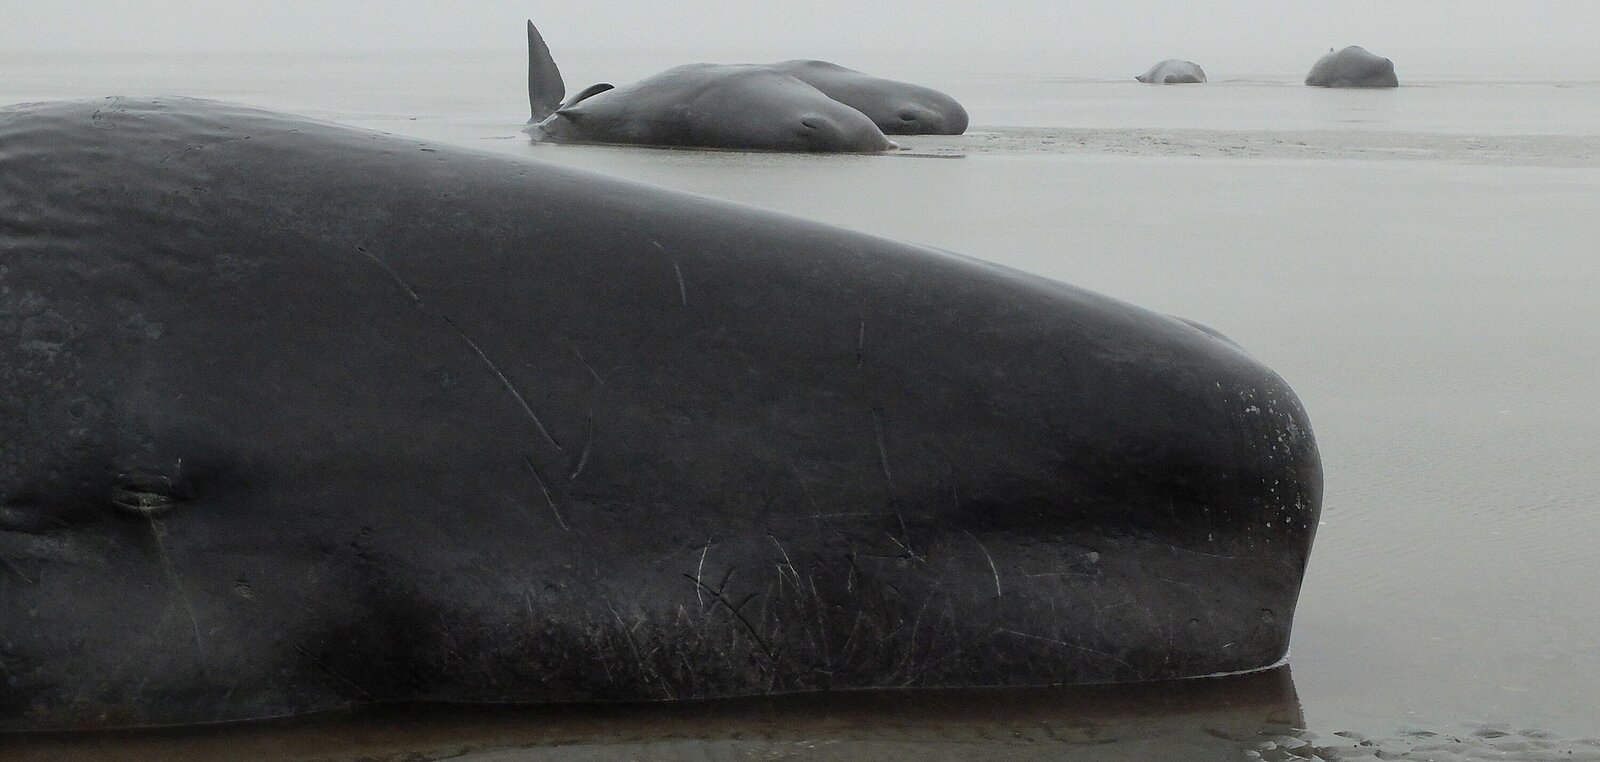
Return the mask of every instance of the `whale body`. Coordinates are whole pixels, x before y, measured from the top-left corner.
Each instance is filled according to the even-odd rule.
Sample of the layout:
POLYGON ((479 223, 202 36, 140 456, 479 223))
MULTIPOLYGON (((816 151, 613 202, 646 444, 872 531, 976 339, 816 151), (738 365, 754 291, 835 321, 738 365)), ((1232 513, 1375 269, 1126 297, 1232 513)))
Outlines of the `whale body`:
POLYGON ((1149 84, 1185 84, 1204 83, 1208 80, 1202 68, 1195 63, 1177 59, 1169 59, 1158 63, 1145 72, 1135 78, 1139 82, 1149 84))
POLYGON ((186 724, 281 716, 377 702, 537 703, 662 700, 817 691, 1150 681, 1262 669, 1281 662, 1320 507, 1321 467, 1305 411, 1280 377, 1215 332, 1074 287, 963 256, 602 176, 212 101, 118 98, 0 108, 0 524, 0 730, 44 730, 186 724))
POLYGON ((1350 46, 1337 51, 1331 50, 1317 61, 1306 77, 1305 84, 1311 86, 1337 88, 1386 88, 1399 86, 1393 62, 1370 52, 1359 46, 1350 46))
POLYGON ((529 97, 532 117, 524 131, 536 142, 621 144, 666 147, 833 153, 871 153, 894 147, 869 117, 790 75, 767 66, 699 63, 682 65, 618 88, 606 83, 593 84, 568 99, 560 72, 539 32, 530 20, 527 24, 529 52, 529 97))
POLYGON ((877 77, 829 62, 814 60, 789 60, 768 65, 772 68, 812 85, 829 97, 865 114, 886 134, 914 135, 919 134, 960 135, 967 129, 969 118, 966 109, 951 96, 929 87, 877 77))

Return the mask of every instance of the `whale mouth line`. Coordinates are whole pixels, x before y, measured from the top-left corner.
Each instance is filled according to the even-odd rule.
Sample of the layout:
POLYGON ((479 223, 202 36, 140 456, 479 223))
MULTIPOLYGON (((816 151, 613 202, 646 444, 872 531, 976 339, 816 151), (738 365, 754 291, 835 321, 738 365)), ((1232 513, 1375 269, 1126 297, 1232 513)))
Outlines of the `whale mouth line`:
POLYGON ((29 584, 38 584, 43 577, 42 570, 45 565, 65 564, 70 566, 99 567, 105 564, 92 544, 87 544, 76 534, 52 531, 47 528, 39 531, 18 530, 0 526, 0 589, 4 588, 6 579, 13 577, 29 584))
POLYGON ((0 505, 0 532, 33 535, 42 534, 50 530, 49 522, 46 517, 32 505, 20 507, 13 503, 0 505))

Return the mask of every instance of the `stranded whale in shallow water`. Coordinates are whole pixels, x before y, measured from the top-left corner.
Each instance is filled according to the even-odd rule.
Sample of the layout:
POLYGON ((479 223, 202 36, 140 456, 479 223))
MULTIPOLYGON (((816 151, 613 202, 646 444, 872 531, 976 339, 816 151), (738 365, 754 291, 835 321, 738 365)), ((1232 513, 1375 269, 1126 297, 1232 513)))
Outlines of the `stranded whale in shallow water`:
POLYGON ((1359 46, 1350 46, 1338 51, 1331 50, 1318 60, 1306 77, 1305 84, 1309 86, 1340 88, 1386 88, 1399 86, 1393 62, 1389 59, 1374 54, 1359 46))
POLYGON ((593 702, 900 687, 1010 686, 1166 679, 1259 669, 1281 661, 1319 510, 1321 469, 1304 411, 1284 381, 1233 344, 1178 320, 1009 268, 750 208, 552 166, 206 101, 109 99, 0 109, 0 721, 0 728, 24 730, 205 722, 285 715, 371 702, 593 702))
POLYGON ((1153 84, 1184 84, 1203 83, 1207 81, 1205 73, 1200 66, 1192 62, 1176 59, 1167 59, 1153 66, 1143 74, 1137 76, 1136 80, 1142 83, 1153 84))
POLYGON ((906 135, 923 134, 956 135, 963 133, 968 125, 968 114, 961 104, 945 93, 923 86, 876 77, 829 62, 813 60, 791 60, 769 65, 774 69, 793 76, 815 87, 828 96, 865 114, 885 133, 906 135))
POLYGON ((555 62, 531 20, 527 25, 529 49, 529 93, 532 115, 526 131, 536 140, 558 142, 630 144, 659 146, 811 152, 879 152, 893 146, 869 118, 794 77, 761 65, 686 64, 619 88, 606 84, 594 85, 565 100, 565 86, 555 62))

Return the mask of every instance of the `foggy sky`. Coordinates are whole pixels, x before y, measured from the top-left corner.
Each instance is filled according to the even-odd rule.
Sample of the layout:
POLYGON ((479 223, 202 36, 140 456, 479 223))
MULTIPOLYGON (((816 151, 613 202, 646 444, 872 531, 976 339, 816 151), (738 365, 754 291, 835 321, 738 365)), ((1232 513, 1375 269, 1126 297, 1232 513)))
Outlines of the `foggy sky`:
POLYGON ((1169 57, 1191 58, 1210 68, 1230 67, 1256 71, 1302 71, 1327 47, 1358 43, 1395 60, 1402 71, 1492 70, 1503 61, 1508 70, 1555 79, 1600 78, 1600 1, 1576 0, 1506 3, 1495 0, 1230 0, 1216 3, 1091 0, 991 0, 792 0, 780 3, 722 0, 573 0, 567 2, 312 0, 242 2, 235 0, 0 0, 0 51, 123 54, 211 52, 428 50, 523 51, 522 19, 534 18, 553 48, 685 50, 690 60, 716 60, 721 51, 752 51, 772 57, 825 57, 849 50, 906 50, 925 57, 1035 52, 1057 56, 1065 67, 1114 58, 1116 70, 1169 57))

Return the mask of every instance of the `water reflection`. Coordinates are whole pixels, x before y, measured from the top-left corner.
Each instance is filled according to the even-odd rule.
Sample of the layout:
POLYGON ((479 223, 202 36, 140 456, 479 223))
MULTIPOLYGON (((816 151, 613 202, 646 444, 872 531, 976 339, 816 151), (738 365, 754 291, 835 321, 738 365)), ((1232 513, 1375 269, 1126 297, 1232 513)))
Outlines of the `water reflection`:
POLYGON ((309 718, 184 729, 79 734, 0 735, 0 758, 10 762, 94 762, 250 760, 264 762, 418 762, 447 759, 462 762, 577 762, 611 760, 915 760, 921 762, 1053 760, 1109 762, 1159 760, 1405 760, 1439 762, 1494 760, 1600 762, 1600 739, 1568 739, 1549 732, 1505 724, 1462 724, 1451 727, 1395 728, 1374 736, 1340 728, 1309 729, 1288 667, 1254 674, 1140 685, 796 696, 628 706, 524 707, 415 706, 335 712, 309 718))
POLYGON ((839 695, 813 695, 635 706, 532 708, 425 706, 337 713, 312 718, 185 730, 0 737, 0 758, 17 762, 28 760, 470 760, 474 762, 541 760, 815 759, 1018 760, 1238 760, 1264 748, 1263 739, 1294 737, 1305 725, 1288 667, 1248 675, 1137 685, 994 691, 889 692, 839 695))

